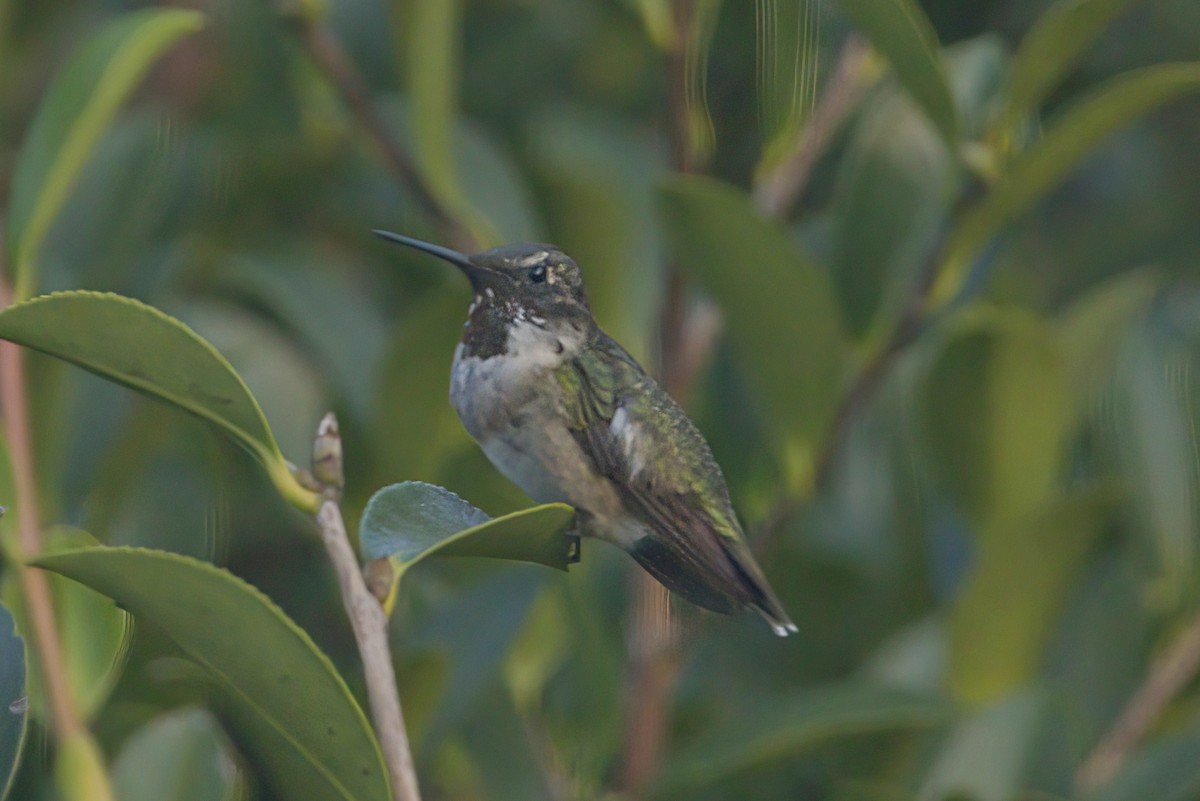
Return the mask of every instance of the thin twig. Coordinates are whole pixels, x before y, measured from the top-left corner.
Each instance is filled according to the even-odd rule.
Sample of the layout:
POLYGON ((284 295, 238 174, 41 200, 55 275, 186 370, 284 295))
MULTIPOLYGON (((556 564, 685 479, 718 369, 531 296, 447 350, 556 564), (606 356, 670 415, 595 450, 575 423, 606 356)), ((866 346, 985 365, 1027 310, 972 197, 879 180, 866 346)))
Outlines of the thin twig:
MULTIPOLYGON (((47 698, 56 733, 60 740, 72 737, 83 731, 83 724, 70 691, 49 583, 43 570, 27 567, 22 561, 36 557, 41 551, 41 533, 36 479, 22 350, 17 344, 0 340, 0 409, 3 413, 4 430, 10 452, 16 496, 15 511, 20 557, 13 565, 19 577, 33 641, 43 675, 47 698)), ((11 288, 3 277, 3 265, 0 261, 0 308, 6 308, 12 301, 11 288)), ((0 241, 0 260, 4 252, 0 241)))
POLYGON ((469 252, 477 251, 478 245, 470 231, 436 195, 428 185, 415 162, 396 137, 372 100, 366 84, 338 40, 326 27, 302 14, 296 13, 288 16, 297 33, 297 38, 317 67, 337 90, 346 106, 363 130, 375 144, 385 165, 398 183, 410 189, 432 220, 441 235, 450 246, 469 252))
POLYGON ((1200 673, 1200 616, 1184 629, 1166 652, 1153 663, 1143 683, 1131 697, 1116 720, 1082 764, 1075 775, 1076 793, 1086 794, 1107 783, 1121 768, 1134 750, 1160 718, 1168 705, 1200 673))
POLYGON ((843 46, 835 69, 823 90, 821 98, 807 123, 800 130, 789 156, 755 188, 754 197, 757 207, 773 217, 786 217, 802 195, 814 167, 834 134, 851 111, 858 105, 869 86, 870 45, 860 35, 851 35, 843 46))
MULTIPOLYGON (((380 604, 367 589, 359 563, 348 537, 336 497, 340 492, 340 465, 338 465, 336 486, 326 486, 327 495, 317 514, 321 537, 334 569, 362 662, 374 727, 388 768, 394 798, 398 801, 420 801, 420 794, 396 683, 395 673, 388 641, 388 620, 380 604)), ((331 443, 335 444, 340 457, 340 442, 334 417, 329 413, 321 422, 314 451, 322 461, 328 457, 331 443)), ((325 474, 329 475, 327 464, 325 474)))

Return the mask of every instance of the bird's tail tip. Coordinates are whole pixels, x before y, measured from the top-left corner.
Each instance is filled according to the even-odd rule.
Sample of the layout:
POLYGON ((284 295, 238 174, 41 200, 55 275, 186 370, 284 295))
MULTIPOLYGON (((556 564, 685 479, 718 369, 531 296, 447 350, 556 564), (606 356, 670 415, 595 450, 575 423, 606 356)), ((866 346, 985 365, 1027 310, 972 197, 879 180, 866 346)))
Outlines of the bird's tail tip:
POLYGON ((798 628, 786 615, 781 612, 776 613, 756 606, 755 609, 764 619, 772 629, 776 636, 785 637, 798 632, 798 628))

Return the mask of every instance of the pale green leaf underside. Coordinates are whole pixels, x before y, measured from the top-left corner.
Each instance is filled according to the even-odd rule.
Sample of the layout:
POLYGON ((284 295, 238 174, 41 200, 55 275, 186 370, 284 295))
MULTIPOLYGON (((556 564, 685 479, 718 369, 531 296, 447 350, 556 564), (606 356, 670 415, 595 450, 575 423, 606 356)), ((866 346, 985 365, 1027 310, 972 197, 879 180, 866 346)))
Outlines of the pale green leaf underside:
POLYGON ((491 519, 483 512, 444 488, 420 482, 405 482, 384 488, 372 497, 364 511, 360 526, 360 537, 364 555, 369 561, 389 557, 397 576, 419 561, 432 556, 476 556, 529 562, 565 570, 576 554, 577 543, 566 534, 574 521, 574 510, 566 504, 545 504, 491 519))
POLYGON ((114 790, 120 801, 233 801, 244 796, 238 772, 229 768, 236 763, 218 723, 204 710, 192 706, 164 713, 138 729, 124 742, 112 768, 114 790))
POLYGON ((232 574, 205 562, 165 552, 134 548, 99 548, 40 557, 35 564, 74 579, 110 597, 136 617, 158 626, 189 656, 204 667, 218 688, 218 704, 256 765, 260 767, 281 799, 338 798, 347 801, 386 801, 390 794, 380 750, 365 716, 336 670, 307 634, 262 593, 232 574))

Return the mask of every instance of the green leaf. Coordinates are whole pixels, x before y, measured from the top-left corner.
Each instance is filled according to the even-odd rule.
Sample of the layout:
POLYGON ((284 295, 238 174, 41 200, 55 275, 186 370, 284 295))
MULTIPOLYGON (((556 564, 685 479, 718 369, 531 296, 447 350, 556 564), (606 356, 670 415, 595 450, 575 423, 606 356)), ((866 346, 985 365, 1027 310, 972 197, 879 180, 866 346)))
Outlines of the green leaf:
POLYGON ((179 9, 148 9, 123 15, 100 31, 65 66, 46 95, 30 127, 14 171, 7 231, 9 256, 15 272, 15 297, 20 301, 35 292, 38 251, 97 142, 112 121, 120 107, 158 57, 179 38, 204 26, 204 17, 198 11, 179 9))
POLYGON ((462 0, 415 0, 405 5, 404 29, 406 33, 405 71, 412 108, 410 121, 415 154, 420 169, 432 192, 451 213, 465 222, 478 242, 494 242, 497 236, 489 223, 472 208, 462 188, 457 170, 454 149, 454 135, 461 49, 462 0))
POLYGON ((1011 126, 1020 124, 1025 116, 1032 114, 1057 86, 1083 53, 1115 18, 1140 0, 1060 0, 1039 16, 1035 24, 1025 36, 1011 62, 1006 105, 1001 124, 1003 133, 1010 133, 1011 126))
POLYGON ((383 475, 399 477, 415 476, 436 477, 444 461, 457 450, 474 445, 447 399, 451 358, 462 331, 465 310, 464 303, 470 291, 464 286, 431 289, 421 297, 421 301, 398 325, 382 359, 373 399, 372 431, 379 441, 389 443, 378 455, 383 475))
POLYGON ((1104 383, 1111 375, 1118 348, 1133 323, 1146 312, 1162 285, 1161 278, 1148 270, 1131 270, 1120 274, 1098 285, 1063 310, 1055 324, 1057 337, 1073 394, 1081 407, 1091 402, 1104 383))
POLYGON ((946 303, 960 291, 971 263, 982 248, 1008 224, 1029 210, 1060 183, 1107 136, 1179 96, 1200 90, 1200 64, 1182 63, 1146 67, 1117 77, 1067 110, 1038 142, 1012 163, 1008 171, 988 194, 966 213, 947 239, 946 254, 930 300, 935 307, 946 303))
POLYGON ((234 755, 219 726, 208 712, 195 708, 184 708, 163 714, 134 732, 125 742, 112 767, 112 775, 117 797, 122 801, 231 801, 242 796, 239 777, 234 768, 234 755))
POLYGON ((370 561, 386 558, 392 563, 392 590, 405 571, 429 556, 477 556, 535 563, 563 570, 577 557, 579 543, 566 533, 574 521, 574 509, 564 504, 544 504, 493 519, 449 490, 421 482, 410 481, 386 487, 375 493, 366 506, 360 524, 360 541, 365 558, 370 561))
POLYGON ((358 416, 364 427, 368 426, 372 391, 389 328, 372 295, 372 289, 359 277, 350 264, 332 263, 329 253, 315 254, 310 247, 288 245, 232 258, 217 279, 222 290, 228 289, 269 310, 294 336, 306 354, 319 361, 331 384, 342 393, 350 412, 358 416))
POLYGON ((1055 499, 1045 507, 1030 515, 984 527, 980 532, 975 564, 950 619, 950 684, 956 696, 972 702, 993 700, 1025 684, 1036 675, 1070 589, 1074 585, 1088 553, 1107 522, 1114 504, 1111 492, 1099 490, 1055 499))
POLYGON ((1121 344, 1117 375, 1111 394, 1107 394, 1107 416, 1096 429, 1111 449, 1120 475, 1130 488, 1130 518, 1136 525, 1133 529, 1156 559, 1154 579, 1143 588, 1145 600, 1153 608, 1170 609, 1194 596, 1200 547, 1196 534, 1200 527, 1200 512, 1195 503, 1200 476, 1196 447, 1197 412, 1194 399, 1199 388, 1194 369, 1194 349, 1171 336, 1167 327, 1152 319, 1132 328, 1121 344))
POLYGON ((527 124, 529 151, 537 156, 532 166, 538 179, 547 189, 547 216, 553 241, 564 248, 584 268, 590 305, 601 326, 637 358, 648 356, 646 349, 656 334, 663 284, 662 256, 655 210, 657 182, 667 171, 659 147, 641 130, 615 115, 563 104, 550 106, 537 112, 527 124))
POLYGON ((870 39, 875 47, 884 54, 892 65, 900 82, 934 124, 952 153, 957 153, 960 139, 957 112, 939 58, 939 44, 932 24, 913 0, 841 0, 840 6, 847 15, 870 39))
POLYGON ((638 12, 646 32, 655 45, 664 50, 668 50, 676 41, 676 32, 672 16, 672 12, 669 0, 624 0, 625 4, 638 12))
POLYGON ((743 714, 739 720, 721 727, 719 731, 670 758, 652 792, 654 796, 680 796, 682 790, 704 786, 773 761, 796 757, 805 751, 838 738, 899 730, 925 729, 941 725, 950 719, 952 708, 943 698, 874 686, 847 683, 829 685, 808 690, 788 699, 775 699, 743 714))
POLYGON ((836 301, 827 276, 803 256, 778 224, 759 215, 747 194, 714 180, 692 176, 674 176, 667 181, 661 193, 662 216, 672 253, 683 269, 695 277, 726 313, 731 338, 779 427, 811 447, 826 428, 839 393, 843 367, 843 339, 836 301))
MULTIPOLYGON (((110 599, 76 583, 51 575, 49 581, 64 661, 67 681, 74 703, 85 720, 94 716, 108 698, 123 668, 132 633, 128 614, 115 606, 110 599)), ((97 546, 96 539, 83 530, 60 526, 44 532, 43 552, 49 553, 97 546)), ((29 675, 27 692, 34 716, 42 720, 49 720, 50 712, 36 651, 30 650, 29 661, 33 669, 29 675)), ((27 621, 25 601, 15 572, 9 571, 3 589, 3 599, 20 621, 27 621)))
POLYGON ((1035 735, 1044 715, 1046 700, 1041 693, 1023 692, 983 710, 955 726, 947 736, 945 744, 935 759, 917 797, 919 801, 948 801, 962 799, 977 801, 1009 801, 1019 795, 1036 739, 1035 735))
POLYGON ((977 527, 1032 511, 1047 500, 1059 474, 1066 440, 1074 418, 1062 360, 1049 329, 1034 318, 1013 312, 997 312, 972 319, 955 331, 935 359, 925 386, 926 426, 935 467, 945 487, 960 508, 977 527))
POLYGON ((307 634, 294 623, 265 595, 232 574, 211 564, 165 552, 131 548, 99 548, 40 557, 35 564, 74 579, 114 599, 135 616, 159 627, 190 657, 204 667, 216 686, 220 708, 254 764, 262 769, 281 799, 339 798, 348 801, 386 801, 390 798, 385 767, 371 727, 340 675, 307 634))
POLYGON ((440 680, 431 688, 437 694, 426 698, 426 726, 420 731, 422 751, 430 752, 469 721, 489 688, 501 686, 505 658, 528 621, 532 605, 552 578, 544 571, 526 565, 513 565, 511 569, 491 572, 490 577, 463 587, 452 597, 447 597, 428 615, 410 621, 415 625, 405 630, 404 649, 406 653, 420 653, 440 664, 440 680))
POLYGON ((85 729, 72 734, 61 740, 55 758, 54 776, 56 786, 63 801, 115 801, 102 754, 92 735, 85 729))
POLYGON ((20 760, 27 730, 27 722, 26 657, 23 639, 16 634, 13 616, 4 606, 0 605, 0 800, 6 797, 20 760))
POLYGON ((543 235, 539 211, 525 177, 521 170, 493 133, 483 126, 463 120, 455 128, 453 135, 454 152, 464 194, 469 198, 472 208, 486 219, 501 242, 526 241, 539 241, 543 235))
POLYGON ((13 305, 0 312, 0 337, 58 357, 103 377, 168 402, 216 425, 251 453, 262 463, 280 491, 290 502, 308 511, 317 508, 315 495, 297 484, 278 448, 259 405, 229 363, 213 346, 179 321, 141 302, 108 293, 76 291, 55 293, 13 305))
POLYGON ((837 181, 832 229, 831 273, 840 296, 847 327, 860 336, 870 328, 888 331, 912 294, 912 284, 930 256, 944 224, 955 168, 935 131, 907 98, 895 92, 884 95, 863 115, 837 181))
POLYGON ((1122 770, 1109 782, 1097 790, 1082 796, 1083 801, 1188 801, 1200 797, 1200 730, 1193 726, 1186 733, 1165 738, 1134 753, 1122 770))

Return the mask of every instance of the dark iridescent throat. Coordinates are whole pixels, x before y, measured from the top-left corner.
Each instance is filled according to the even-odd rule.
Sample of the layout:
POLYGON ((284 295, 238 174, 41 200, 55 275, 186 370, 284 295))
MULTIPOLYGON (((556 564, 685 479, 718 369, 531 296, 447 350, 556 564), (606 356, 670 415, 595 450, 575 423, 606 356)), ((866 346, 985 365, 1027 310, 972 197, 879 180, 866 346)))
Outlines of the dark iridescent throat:
POLYGON ((584 332, 594 326, 587 308, 574 302, 523 303, 511 298, 504 299, 484 296, 477 299, 471 308, 462 339, 464 357, 489 358, 507 353, 509 329, 519 323, 534 325, 544 329, 559 330, 558 326, 565 326, 577 332, 584 332))
POLYGON ((507 353, 508 330, 515 320, 515 310, 509 312, 505 304, 478 302, 472 307, 462 338, 464 357, 474 357, 486 359, 507 353))

